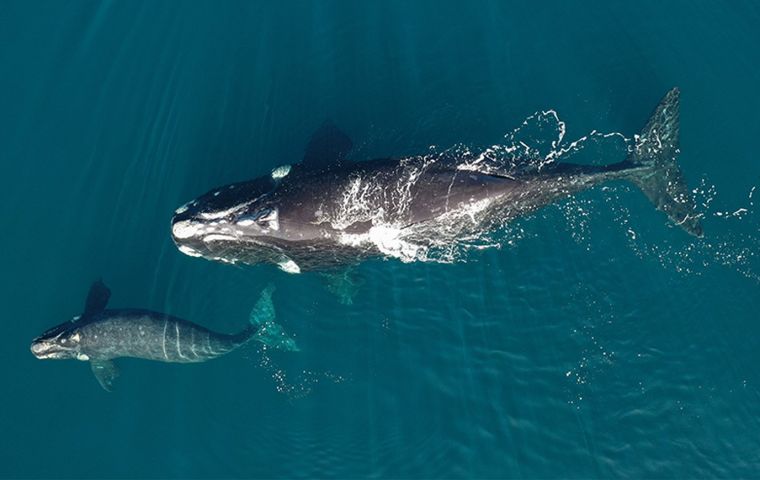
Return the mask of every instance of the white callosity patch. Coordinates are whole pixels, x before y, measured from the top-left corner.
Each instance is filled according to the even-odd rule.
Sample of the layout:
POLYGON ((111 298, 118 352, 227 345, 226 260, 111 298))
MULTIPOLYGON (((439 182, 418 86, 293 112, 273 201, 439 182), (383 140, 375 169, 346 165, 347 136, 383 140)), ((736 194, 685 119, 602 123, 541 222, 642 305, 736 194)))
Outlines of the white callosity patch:
POLYGON ((179 215, 185 212, 189 209, 190 206, 194 204, 194 201, 190 201, 181 206, 175 210, 175 214, 179 215))
POLYGON ((229 259, 224 257, 220 257, 216 256, 218 257, 211 257, 212 260, 220 261, 220 262, 234 265, 237 261, 237 259, 229 259))
POLYGON ((266 229, 279 230, 279 209, 273 207, 269 212, 269 213, 261 217, 256 221, 260 224, 266 229))
POLYGON ((228 216, 248 206, 249 202, 245 202, 226 209, 217 211, 201 213, 199 216, 204 219, 210 220, 223 218, 228 216))
POLYGON ((180 245, 178 248, 181 252, 189 256, 196 257, 202 257, 202 254, 193 249, 189 247, 184 245, 180 245))
POLYGON ((237 237, 229 235, 221 234, 207 234, 203 239, 204 243, 209 243, 219 241, 233 241, 237 239, 237 237))
MULTIPOLYGON (((279 220, 279 209, 273 208, 269 213, 258 218, 244 218, 236 222, 236 225, 240 227, 249 227, 258 224, 262 230, 262 233, 266 233, 269 229, 277 231, 280 227, 279 220)), ((242 234, 242 231, 238 232, 242 234)))
POLYGON ((291 169, 291 165, 283 165, 274 169, 271 173, 271 177, 275 180, 279 180, 283 178, 289 174, 291 169))
POLYGON ((175 238, 184 239, 194 237, 203 231, 204 225, 197 222, 193 222, 189 220, 184 220, 174 223, 172 226, 172 233, 175 238))
POLYGON ((88 361, 89 359, 89 358, 86 354, 80 353, 78 353, 76 357, 78 359, 76 360, 84 361, 88 361))

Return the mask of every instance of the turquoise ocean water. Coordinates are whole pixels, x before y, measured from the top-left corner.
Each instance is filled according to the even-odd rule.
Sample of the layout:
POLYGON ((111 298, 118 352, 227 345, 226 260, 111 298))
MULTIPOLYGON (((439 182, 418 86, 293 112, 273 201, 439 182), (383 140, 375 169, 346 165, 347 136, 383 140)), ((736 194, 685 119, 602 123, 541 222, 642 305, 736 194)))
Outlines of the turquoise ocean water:
MULTIPOLYGON (((405 478, 760 477, 760 236, 758 139, 760 12, 757 2, 485 2, 378 2, 136 1, 5 1, 0 4, 0 304, 2 308, 0 476, 39 478, 401 477, 405 478), (352 305, 342 305, 319 274, 288 275, 270 266, 239 268, 182 255, 171 242, 168 223, 176 207, 213 187, 262 175, 279 165, 299 161, 312 130, 329 117, 353 138, 355 159, 416 154, 462 144, 474 149, 498 143, 535 112, 554 110, 566 126, 565 144, 594 130, 634 135, 662 96, 672 86, 681 87, 681 165, 704 213, 705 238, 698 240, 671 226, 638 191, 621 183, 593 189, 517 222, 501 239, 502 248, 477 251, 455 264, 370 261, 355 269, 360 284, 352 305), (221 331, 241 330, 261 289, 274 282, 277 319, 296 335, 301 352, 265 352, 255 345, 203 365, 173 365, 126 359, 114 393, 102 391, 84 363, 36 360, 28 350, 33 336, 80 313, 90 281, 102 276, 113 292, 111 306, 147 308, 167 312, 221 331)), ((604 164, 621 158, 588 154, 589 160, 604 164)))

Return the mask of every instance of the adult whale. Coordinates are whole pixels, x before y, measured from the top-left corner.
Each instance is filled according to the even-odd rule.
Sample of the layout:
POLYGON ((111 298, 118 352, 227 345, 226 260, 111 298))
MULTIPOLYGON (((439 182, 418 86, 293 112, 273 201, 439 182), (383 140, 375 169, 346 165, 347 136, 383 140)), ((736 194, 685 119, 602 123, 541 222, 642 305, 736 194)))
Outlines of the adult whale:
POLYGON ((626 159, 603 166, 551 162, 540 167, 517 163, 500 168, 481 169, 449 153, 402 158, 351 162, 346 157, 352 142, 328 122, 315 133, 300 164, 280 166, 267 176, 215 189, 177 209, 172 220, 172 236, 180 251, 189 255, 234 264, 274 263, 292 274, 303 270, 352 263, 371 256, 397 257, 405 261, 424 259, 431 252, 475 237, 558 200, 607 181, 627 180, 639 187, 655 206, 691 235, 702 236, 700 219, 676 161, 679 153, 679 91, 676 87, 666 94, 638 136, 626 159))
POLYGON ((71 320, 48 330, 32 341, 31 350, 38 359, 75 359, 89 362, 93 373, 103 388, 110 391, 119 372, 112 359, 123 357, 130 357, 174 363, 197 363, 220 357, 253 340, 284 350, 298 350, 294 340, 287 336, 281 326, 274 322, 274 310, 271 299, 272 286, 265 290, 251 312, 250 325, 239 333, 230 335, 213 332, 199 325, 173 316, 141 309, 105 309, 111 292, 101 281, 96 281, 91 287, 86 300, 84 312, 71 320))

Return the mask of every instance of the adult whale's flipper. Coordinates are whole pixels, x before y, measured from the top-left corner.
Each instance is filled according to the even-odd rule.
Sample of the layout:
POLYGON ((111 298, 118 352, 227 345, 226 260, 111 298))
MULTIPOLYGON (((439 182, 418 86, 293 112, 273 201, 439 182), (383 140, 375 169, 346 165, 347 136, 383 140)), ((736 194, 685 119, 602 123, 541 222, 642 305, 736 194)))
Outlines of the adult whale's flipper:
POLYGON ((631 168, 630 180, 637 185, 657 208, 665 213, 678 225, 689 233, 699 237, 703 235, 700 217, 677 162, 679 152, 679 88, 673 88, 664 97, 636 139, 636 143, 633 151, 625 162, 634 167, 649 167, 647 168, 631 168))

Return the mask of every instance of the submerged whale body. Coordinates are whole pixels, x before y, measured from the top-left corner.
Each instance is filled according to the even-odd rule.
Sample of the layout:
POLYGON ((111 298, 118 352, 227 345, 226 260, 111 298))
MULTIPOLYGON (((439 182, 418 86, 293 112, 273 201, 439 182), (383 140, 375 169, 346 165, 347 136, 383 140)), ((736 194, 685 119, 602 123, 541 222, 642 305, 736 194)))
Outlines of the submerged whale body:
POLYGON ((75 359, 89 362, 93 373, 103 388, 110 391, 119 372, 112 360, 121 356, 176 363, 197 363, 217 358, 230 352, 253 340, 284 350, 297 350, 295 342, 287 336, 281 326, 274 322, 274 311, 271 300, 272 288, 266 288, 251 313, 249 326, 237 334, 223 334, 214 332, 194 323, 165 314, 139 309, 105 309, 111 291, 99 280, 91 286, 82 314, 45 332, 33 340, 30 351, 39 359, 75 359))
POLYGON ((505 225, 511 220, 593 186, 613 180, 627 180, 638 186, 655 206, 691 235, 702 236, 700 219, 676 161, 679 151, 679 91, 675 88, 664 97, 637 138, 633 149, 626 159, 603 166, 553 163, 537 168, 512 168, 480 170, 466 166, 462 159, 448 153, 415 157, 351 162, 346 157, 352 146, 350 139, 327 122, 312 137, 301 164, 281 166, 265 177, 217 188, 177 209, 172 220, 172 238, 184 254, 232 264, 274 263, 289 273, 355 263, 368 257, 394 257, 406 261, 425 259, 435 248, 445 248, 505 225))

